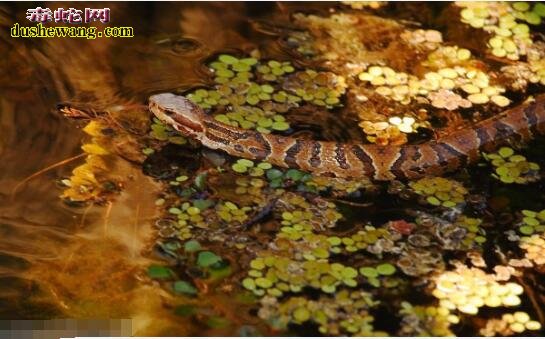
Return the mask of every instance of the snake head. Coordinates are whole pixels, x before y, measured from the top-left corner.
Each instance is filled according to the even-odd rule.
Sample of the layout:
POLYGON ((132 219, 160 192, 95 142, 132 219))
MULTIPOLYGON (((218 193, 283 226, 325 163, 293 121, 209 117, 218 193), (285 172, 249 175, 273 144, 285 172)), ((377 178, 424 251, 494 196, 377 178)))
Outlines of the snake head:
POLYGON ((203 131, 202 121, 204 113, 200 107, 185 97, 169 93, 163 93, 154 95, 149 98, 149 109, 154 115, 166 124, 174 128, 186 136, 199 139, 200 135, 203 131))

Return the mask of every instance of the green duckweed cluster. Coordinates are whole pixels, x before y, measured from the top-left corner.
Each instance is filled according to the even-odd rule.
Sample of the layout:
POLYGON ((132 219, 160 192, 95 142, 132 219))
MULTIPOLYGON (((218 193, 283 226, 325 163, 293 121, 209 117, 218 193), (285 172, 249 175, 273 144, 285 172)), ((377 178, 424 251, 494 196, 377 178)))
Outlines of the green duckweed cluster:
MULTIPOLYGON (((230 166, 232 170, 239 175, 246 175, 255 178, 249 182, 242 177, 241 176, 240 187, 248 187, 248 185, 254 187, 256 191, 267 186, 272 189, 280 189, 286 186, 295 185, 302 191, 317 191, 317 190, 314 184, 314 178, 311 174, 295 169, 285 169, 274 167, 269 163, 265 162, 261 162, 257 164, 253 161, 246 159, 239 159, 230 166)), ((248 189, 241 188, 238 193, 243 194, 244 191, 248 192, 248 189)))
POLYGON ((321 199, 315 199, 312 203, 301 196, 293 193, 287 193, 278 201, 278 208, 282 213, 282 219, 281 223, 282 227, 280 230, 286 236, 294 240, 297 238, 297 232, 310 232, 313 230, 322 230, 334 227, 338 220, 342 218, 342 214, 337 211, 334 203, 321 199))
POLYGON ((215 85, 213 89, 196 89, 185 96, 204 109, 213 109, 215 119, 223 123, 245 129, 253 129, 265 134, 274 131, 286 131, 291 127, 283 115, 290 109, 297 106, 304 101, 320 106, 332 107, 340 104, 340 97, 344 92, 346 86, 341 78, 330 72, 319 72, 309 69, 297 72, 291 63, 287 61, 282 62, 274 60, 263 61, 252 58, 240 58, 227 54, 220 54, 217 59, 209 64, 214 76, 215 85))
POLYGON ((409 186, 414 190, 414 192, 425 197, 426 202, 434 206, 441 206, 449 208, 464 204, 464 197, 469 193, 459 182, 449 179, 438 177, 427 177, 418 180, 409 182, 409 186))
POLYGON ((540 211, 522 210, 521 212, 523 217, 519 225, 518 230, 521 234, 526 235, 531 235, 535 233, 543 233, 545 230, 545 209, 540 211))
POLYGON ((217 211, 217 215, 218 215, 220 219, 227 223, 242 223, 248 219, 247 213, 253 209, 247 206, 241 207, 237 206, 235 203, 228 201, 221 203, 216 206, 217 211))
POLYGON ((226 54, 220 54, 218 59, 208 64, 214 75, 215 84, 214 89, 198 89, 186 95, 188 99, 196 103, 204 109, 217 109, 221 112, 216 112, 215 117, 219 122, 246 129, 254 129, 263 133, 268 133, 272 130, 283 131, 290 128, 282 114, 286 112, 291 108, 297 106, 301 99, 295 96, 291 95, 280 89, 275 81, 280 77, 295 70, 289 62, 280 62, 271 60, 264 66, 256 58, 239 58, 226 54), (272 72, 267 76, 262 74, 265 68, 272 72), (262 75, 260 79, 256 79, 258 74, 262 75))
POLYGON ((359 284, 355 279, 358 275, 358 271, 354 268, 338 263, 330 263, 324 260, 317 260, 297 261, 286 257, 270 256, 254 259, 250 264, 250 270, 247 277, 242 281, 242 285, 256 295, 261 296, 265 293, 275 297, 279 297, 288 292, 296 293, 301 292, 303 288, 310 287, 329 294, 337 292, 337 288, 343 286, 354 287, 359 284))
POLYGON ((483 244, 486 240, 486 233, 484 229, 480 227, 482 223, 482 219, 476 218, 471 218, 464 215, 460 215, 457 219, 454 224, 461 227, 466 230, 467 233, 462 241, 463 248, 467 249, 471 249, 483 244))
POLYGON ((539 180, 539 172, 540 168, 538 164, 533 162, 529 162, 524 156, 515 153, 513 149, 508 147, 502 147, 495 153, 487 154, 483 154, 484 158, 491 163, 494 168, 494 172, 492 176, 504 183, 509 184, 515 183, 520 184, 526 184, 539 180))
MULTIPOLYGON (((359 268, 359 272, 366 280, 366 282, 372 286, 377 288, 381 286, 381 278, 389 277, 396 273, 396 267, 389 263, 382 263, 374 267, 372 266, 364 266, 359 268)), ((393 287, 390 283, 389 287, 393 287)))
POLYGON ((317 72, 313 70, 305 70, 307 71, 298 72, 288 78, 284 88, 289 90, 305 101, 316 105, 331 108, 340 104, 340 96, 344 94, 347 86, 343 77, 338 76, 331 72, 317 72))
POLYGON ((204 205, 199 208, 194 203, 188 202, 184 202, 177 207, 170 207, 167 211, 178 219, 176 224, 179 231, 179 237, 182 239, 189 239, 191 236, 191 229, 195 227, 204 228, 209 227, 208 220, 206 220, 202 213, 207 209, 209 204, 204 205))
POLYGON ((374 318, 369 314, 369 310, 378 305, 378 302, 373 300, 372 296, 368 293, 363 291, 354 291, 343 289, 337 292, 333 297, 329 295, 323 296, 316 300, 312 300, 302 297, 291 297, 279 305, 276 298, 267 297, 262 299, 262 307, 259 312, 260 317, 268 319, 275 328, 282 329, 286 329, 289 324, 302 324, 308 322, 317 324, 319 332, 325 335, 334 336, 344 335, 359 336, 383 336, 388 335, 384 332, 374 330, 373 325, 374 318))
MULTIPOLYGON (((316 323, 322 333, 332 335, 336 333, 355 334, 372 332, 372 322, 361 323, 360 314, 346 314, 347 320, 339 318, 340 314, 326 313, 325 318, 314 310, 324 310, 324 307, 315 307, 314 301, 298 296, 282 299, 287 294, 298 294, 309 288, 327 294, 320 296, 320 300, 337 300, 328 307, 340 307, 339 298, 348 298, 346 305, 359 305, 358 292, 349 292, 343 287, 355 287, 366 281, 375 286, 380 285, 382 280, 394 274, 396 270, 394 266, 388 263, 379 263, 374 266, 362 267, 360 273, 357 268, 330 261, 332 255, 340 253, 343 239, 319 234, 320 231, 333 227, 341 216, 335 209, 335 204, 318 198, 311 202, 299 195, 286 191, 279 200, 277 210, 281 217, 281 228, 269 249, 259 252, 257 257, 250 262, 248 275, 242 282, 243 287, 251 291, 258 296, 262 296, 262 306, 259 312, 260 317, 267 320, 271 325, 285 328, 289 323, 300 324, 309 321, 316 323), (335 327, 330 323, 334 318, 340 320, 335 327), (362 332, 363 326, 370 332, 362 332), (335 297, 326 297, 333 294, 335 297), (292 306, 297 306, 295 310, 292 306)), ((374 239, 368 239, 370 243, 374 239)))
POLYGON ((294 67, 292 66, 290 62, 282 62, 271 60, 264 64, 257 67, 257 72, 259 72, 262 78, 268 81, 277 81, 283 75, 291 73, 295 71, 294 67))
POLYGON ((366 250, 369 252, 376 254, 386 252, 390 252, 394 247, 395 241, 400 239, 400 235, 386 228, 381 227, 377 228, 368 224, 364 228, 349 236, 340 237, 334 236, 329 237, 328 240, 332 247, 331 251, 338 253, 351 253, 362 250, 366 250))
POLYGON ((244 173, 248 172, 249 176, 256 177, 262 176, 265 174, 265 170, 271 169, 272 165, 266 162, 262 162, 256 165, 254 163, 252 160, 244 159, 239 159, 230 167, 237 173, 244 173))
POLYGON ((463 8, 460 13, 461 21, 469 25, 474 28, 481 29, 493 35, 488 42, 488 46, 491 54, 499 58, 506 58, 512 60, 519 60, 520 57, 527 54, 528 46, 533 44, 529 25, 535 26, 540 25, 545 14, 545 5, 538 3, 531 5, 527 2, 515 2, 510 4, 503 2, 494 2, 486 3, 458 3, 458 6, 463 8))
POLYGON ((171 127, 164 124, 157 118, 153 118, 152 124, 151 125, 150 136, 155 139, 161 141, 167 141, 171 143, 179 145, 183 145, 187 143, 187 140, 171 127))

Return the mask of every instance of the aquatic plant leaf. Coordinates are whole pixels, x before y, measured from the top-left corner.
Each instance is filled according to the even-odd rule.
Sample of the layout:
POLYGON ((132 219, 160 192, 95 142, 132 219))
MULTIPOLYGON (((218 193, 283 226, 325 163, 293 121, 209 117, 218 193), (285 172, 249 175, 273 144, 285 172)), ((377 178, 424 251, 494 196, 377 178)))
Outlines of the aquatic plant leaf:
POLYGON ((175 292, 179 294, 197 295, 198 291, 192 284, 188 282, 183 280, 180 280, 175 282, 173 287, 175 292))
POLYGON ((199 242, 195 240, 189 240, 191 241, 187 241, 184 245, 184 251, 187 252, 195 252, 200 250, 201 248, 201 246, 199 242))
POLYGON ((214 205, 214 203, 212 200, 204 199, 198 199, 193 201, 193 205, 197 208, 202 211, 214 205))
POLYGON ((151 265, 150 267, 149 265, 147 272, 149 277, 155 279, 167 279, 171 278, 175 275, 174 274, 170 268, 158 265, 151 265))
POLYGON ((199 266, 205 268, 215 264, 221 261, 221 257, 217 256, 215 253, 208 251, 203 251, 198 254, 197 263, 199 266))

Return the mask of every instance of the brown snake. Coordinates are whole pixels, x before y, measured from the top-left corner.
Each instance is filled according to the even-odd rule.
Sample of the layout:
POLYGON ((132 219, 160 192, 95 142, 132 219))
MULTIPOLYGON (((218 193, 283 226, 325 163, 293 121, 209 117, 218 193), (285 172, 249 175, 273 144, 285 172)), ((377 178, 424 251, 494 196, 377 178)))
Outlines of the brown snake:
POLYGON ((499 145, 508 141, 527 142, 536 134, 545 134, 545 94, 537 96, 534 101, 504 111, 490 118, 475 124, 472 128, 456 130, 447 136, 418 145, 382 146, 371 144, 343 143, 300 139, 256 132, 226 125, 217 121, 188 99, 169 93, 150 96, 149 101, 150 110, 161 120, 186 136, 200 141, 205 147, 222 150, 234 156, 257 160, 264 160, 274 165, 286 168, 294 168, 322 175, 353 179, 365 177, 377 180, 413 179, 429 175, 438 175, 455 170, 475 162, 479 157, 481 151, 490 151, 499 145))

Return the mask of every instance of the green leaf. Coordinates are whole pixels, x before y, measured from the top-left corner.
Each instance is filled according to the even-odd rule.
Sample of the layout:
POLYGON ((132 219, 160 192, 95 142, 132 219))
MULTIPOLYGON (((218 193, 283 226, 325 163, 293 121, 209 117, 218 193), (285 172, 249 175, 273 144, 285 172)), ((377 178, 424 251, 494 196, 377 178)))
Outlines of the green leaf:
POLYGON ((384 263, 377 266, 376 269, 377 272, 382 275, 391 275, 395 273, 396 269, 393 265, 388 263, 384 263))
POLYGON ((372 267, 361 267, 359 270, 360 274, 368 278, 376 278, 378 275, 378 273, 376 269, 372 267))
POLYGON ((226 64, 234 64, 238 62, 239 60, 239 59, 231 55, 225 54, 223 54, 218 57, 218 59, 219 61, 226 64))
POLYGON ((526 235, 530 235, 534 233, 534 227, 526 225, 524 226, 519 227, 519 232, 522 234, 526 235))
POLYGON ((167 279, 171 278, 175 275, 174 274, 170 268, 158 265, 152 265, 148 267, 148 271, 147 272, 149 277, 153 279, 167 279))
POLYGON ((204 199, 195 199, 197 200, 193 200, 193 205, 202 211, 206 209, 207 209, 213 205, 214 205, 214 202, 212 200, 204 199))
POLYGON ((201 252, 200 252, 197 259, 197 263, 200 267, 204 267, 205 268, 215 264, 221 261, 221 257, 217 256, 215 253, 208 251, 203 251, 201 252))
POLYGON ((277 179, 271 180, 270 183, 270 187, 273 188, 278 188, 282 186, 282 182, 281 178, 279 178, 277 179))
POLYGON ((268 179, 272 181, 273 180, 281 178, 283 175, 282 171, 272 168, 274 169, 271 169, 267 170, 266 175, 268 179))
POLYGON ((305 173, 295 169, 289 169, 286 173, 286 177, 291 179, 295 181, 299 181, 303 177, 305 173))
POLYGON ((191 283, 190 283, 186 281, 180 280, 175 282, 173 287, 175 292, 179 294, 197 295, 198 291, 191 283))
POLYGON ((201 248, 201 246, 199 242, 195 240, 188 240, 184 245, 184 251, 187 252, 195 252, 200 250, 201 248))

